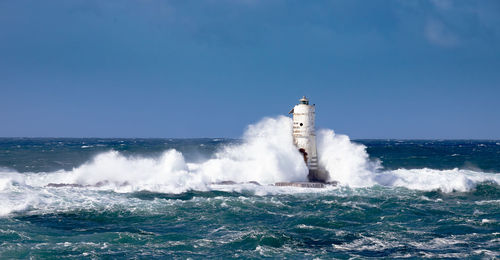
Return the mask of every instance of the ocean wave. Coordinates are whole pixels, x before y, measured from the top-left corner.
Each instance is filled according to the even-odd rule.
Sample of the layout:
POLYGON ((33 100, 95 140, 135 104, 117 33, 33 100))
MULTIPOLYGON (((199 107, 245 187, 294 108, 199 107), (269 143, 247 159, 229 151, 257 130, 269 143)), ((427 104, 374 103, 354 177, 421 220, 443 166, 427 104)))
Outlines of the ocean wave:
MULTIPOLYGON (((293 144, 291 119, 282 116, 275 118, 266 118, 248 128, 241 143, 223 146, 213 157, 200 163, 186 162, 182 153, 175 150, 167 150, 159 157, 134 157, 126 156, 116 151, 110 151, 97 155, 90 161, 72 170, 41 173, 20 173, 0 168, 0 215, 5 215, 41 204, 46 204, 49 199, 56 200, 59 195, 66 197, 66 193, 54 193, 55 198, 43 193, 48 189, 77 189, 102 191, 107 190, 119 193, 128 193, 142 191, 179 194, 190 190, 206 191, 211 190, 236 191, 252 190, 258 195, 304 192, 326 192, 339 188, 314 189, 271 186, 276 182, 285 181, 306 181, 307 169, 301 155, 293 144), (220 185, 216 183, 232 181, 233 185, 220 185)), ((320 165, 330 172, 330 179, 339 182, 339 187, 360 188, 367 188, 375 186, 398 187, 424 191, 439 190, 443 192, 468 191, 474 188, 478 183, 489 182, 500 184, 500 174, 458 169, 442 170, 424 168, 416 169, 383 170, 380 162, 370 160, 365 146, 351 141, 348 136, 336 134, 331 130, 320 130, 318 134, 318 151, 320 165)))

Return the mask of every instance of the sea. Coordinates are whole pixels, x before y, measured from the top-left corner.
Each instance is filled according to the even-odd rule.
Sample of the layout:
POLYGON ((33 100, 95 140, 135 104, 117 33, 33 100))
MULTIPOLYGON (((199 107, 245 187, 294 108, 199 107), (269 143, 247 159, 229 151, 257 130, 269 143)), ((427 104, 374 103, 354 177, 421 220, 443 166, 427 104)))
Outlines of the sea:
POLYGON ((331 181, 337 181, 338 185, 319 188, 279 187, 272 184, 283 181, 306 181, 307 168, 291 137, 291 120, 285 117, 273 117, 249 125, 238 139, 212 138, 183 139, 101 138, 0 138, 0 258, 64 258, 109 258, 113 259, 148 258, 186 259, 265 258, 311 259, 389 258, 494 259, 500 257, 500 140, 352 140, 347 136, 325 128, 317 130, 317 145, 320 165, 329 172, 331 181))

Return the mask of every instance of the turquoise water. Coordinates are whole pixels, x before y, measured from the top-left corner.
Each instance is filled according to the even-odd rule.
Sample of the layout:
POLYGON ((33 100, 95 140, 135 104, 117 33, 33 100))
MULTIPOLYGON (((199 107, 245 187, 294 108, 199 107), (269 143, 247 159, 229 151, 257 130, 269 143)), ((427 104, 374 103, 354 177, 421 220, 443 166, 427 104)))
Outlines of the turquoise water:
MULTIPOLYGON (((257 161, 263 167, 250 170, 260 174, 259 185, 250 183, 219 185, 213 182, 237 176, 230 169, 242 170, 252 158, 236 156, 243 149, 245 157, 253 150, 244 144, 249 140, 210 139, 21 139, 0 138, 0 258, 58 257, 77 258, 97 257, 124 258, 140 257, 217 258, 245 257, 297 258, 406 257, 461 258, 479 257, 491 258, 500 257, 500 141, 457 141, 359 140, 342 148, 363 144, 368 157, 366 165, 377 164, 358 173, 350 170, 353 177, 370 175, 370 181, 361 184, 347 181, 339 186, 324 189, 284 188, 269 186, 266 173, 280 179, 284 175, 274 174, 289 166, 276 166, 274 161, 257 161), (231 157, 220 152, 226 147, 233 147, 231 157)), ((278 162, 287 159, 279 151, 271 156, 278 162)), ((340 165, 352 159, 353 155, 347 158, 340 156, 335 162, 340 165)))

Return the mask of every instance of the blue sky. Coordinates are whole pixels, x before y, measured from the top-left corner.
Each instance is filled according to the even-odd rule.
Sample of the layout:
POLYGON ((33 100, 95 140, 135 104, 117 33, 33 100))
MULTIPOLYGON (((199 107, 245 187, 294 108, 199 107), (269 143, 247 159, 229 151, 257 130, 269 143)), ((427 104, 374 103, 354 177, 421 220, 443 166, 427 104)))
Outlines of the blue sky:
POLYGON ((121 0, 56 0, 52 1, 0 0, 0 136, 57 137, 239 137, 247 125, 267 116, 285 115, 302 95, 308 95, 317 106, 317 126, 358 138, 463 138, 500 139, 500 1, 343 1, 201 0, 197 1, 121 0))

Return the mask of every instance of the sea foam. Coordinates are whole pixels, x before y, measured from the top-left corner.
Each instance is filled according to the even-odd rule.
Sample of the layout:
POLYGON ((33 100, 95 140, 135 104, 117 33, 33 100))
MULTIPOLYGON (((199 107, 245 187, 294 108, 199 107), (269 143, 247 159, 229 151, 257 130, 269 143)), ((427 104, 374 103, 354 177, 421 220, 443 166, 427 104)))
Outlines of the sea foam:
MULTIPOLYGON (((248 126, 241 143, 223 146, 211 158, 200 163, 192 163, 186 162, 182 153, 172 149, 157 157, 136 157, 126 156, 116 151, 110 151, 97 155, 90 161, 72 170, 41 173, 19 173, 0 168, 0 215, 5 215, 11 212, 22 210, 34 205, 49 203, 43 199, 46 189, 57 189, 53 184, 71 188, 78 188, 86 190, 110 190, 121 193, 125 192, 146 191, 169 193, 180 193, 190 190, 232 189, 237 190, 255 188, 258 194, 287 192, 291 190, 267 185, 282 181, 306 181, 307 167, 293 143, 291 118, 281 116, 274 118, 266 118, 255 124, 248 126), (240 184, 228 186, 216 184, 224 181, 231 181, 239 183, 257 182, 263 186, 240 184)), ((467 191, 471 189, 478 183, 487 181, 500 184, 500 174, 457 169, 445 170, 425 169, 410 169, 384 170, 379 162, 370 160, 365 146, 351 141, 348 136, 336 134, 333 130, 320 130, 317 135, 319 160, 320 166, 325 168, 330 174, 330 180, 339 181, 339 186, 354 188, 378 185, 389 187, 403 187, 416 190, 467 191)), ((314 189, 296 189, 301 192, 319 192, 314 189)))

